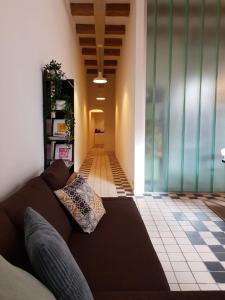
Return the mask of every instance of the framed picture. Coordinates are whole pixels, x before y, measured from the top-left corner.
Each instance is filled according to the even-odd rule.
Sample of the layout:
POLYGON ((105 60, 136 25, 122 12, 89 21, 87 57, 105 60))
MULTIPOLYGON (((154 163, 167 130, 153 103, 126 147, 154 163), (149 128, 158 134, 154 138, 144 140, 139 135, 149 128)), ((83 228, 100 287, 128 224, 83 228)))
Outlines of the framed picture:
POLYGON ((54 159, 64 159, 62 160, 72 161, 73 153, 73 145, 63 144, 55 144, 54 159))
POLYGON ((66 136, 66 127, 65 120, 63 119, 53 119, 53 136, 66 136))

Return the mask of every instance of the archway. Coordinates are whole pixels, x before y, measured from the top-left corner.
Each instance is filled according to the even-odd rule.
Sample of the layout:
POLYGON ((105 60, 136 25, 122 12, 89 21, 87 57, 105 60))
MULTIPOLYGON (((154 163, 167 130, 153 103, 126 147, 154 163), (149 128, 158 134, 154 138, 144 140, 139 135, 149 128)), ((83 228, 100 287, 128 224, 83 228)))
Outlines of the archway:
POLYGON ((105 141, 104 133, 105 129, 105 120, 104 111, 101 109, 93 109, 89 111, 89 148, 98 147, 104 147, 105 141))

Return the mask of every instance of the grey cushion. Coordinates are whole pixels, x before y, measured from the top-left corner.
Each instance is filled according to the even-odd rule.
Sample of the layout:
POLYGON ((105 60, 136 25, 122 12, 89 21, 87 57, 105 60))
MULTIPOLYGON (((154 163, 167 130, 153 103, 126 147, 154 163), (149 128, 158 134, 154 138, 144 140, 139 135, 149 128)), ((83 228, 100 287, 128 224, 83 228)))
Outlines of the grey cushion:
POLYGON ((65 242, 56 230, 40 215, 31 208, 27 207, 25 214, 24 224, 25 228, 25 243, 29 258, 33 268, 39 278, 53 293, 58 300, 73 300, 77 299, 82 300, 88 300, 93 299, 92 294, 85 278, 65 242))
POLYGON ((12 265, 8 262, 0 254, 0 299, 3 300, 38 300, 42 299, 49 300, 57 300, 54 296, 43 284, 30 274, 19 268, 12 265))

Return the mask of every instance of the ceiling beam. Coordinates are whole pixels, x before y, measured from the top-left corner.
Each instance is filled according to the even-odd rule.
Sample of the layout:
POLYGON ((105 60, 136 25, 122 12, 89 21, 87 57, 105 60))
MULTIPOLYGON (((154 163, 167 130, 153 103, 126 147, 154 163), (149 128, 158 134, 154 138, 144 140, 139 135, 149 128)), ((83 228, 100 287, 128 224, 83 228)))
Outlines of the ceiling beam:
POLYGON ((72 16, 93 16, 94 14, 94 7, 93 3, 71 3, 70 6, 72 16))
POLYGON ((130 12, 130 4, 128 3, 108 3, 110 4, 106 4, 106 16, 111 16, 118 17, 125 16, 125 17, 129 16, 130 12))

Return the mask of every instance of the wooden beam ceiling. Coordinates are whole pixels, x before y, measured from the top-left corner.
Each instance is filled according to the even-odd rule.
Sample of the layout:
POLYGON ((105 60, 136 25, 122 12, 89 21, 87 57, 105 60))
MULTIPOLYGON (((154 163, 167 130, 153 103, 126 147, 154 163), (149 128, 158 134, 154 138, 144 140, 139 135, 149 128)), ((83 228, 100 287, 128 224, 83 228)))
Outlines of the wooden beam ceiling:
POLYGON ((80 37, 79 39, 81 47, 82 46, 96 46, 96 39, 93 37, 80 37))
POLYGON ((85 55, 96 55, 96 48, 82 48, 82 54, 85 55))
POLYGON ((87 74, 98 74, 98 73, 97 69, 87 69, 87 74))
POLYGON ((122 39, 120 38, 105 38, 104 43, 105 46, 113 46, 118 47, 122 46, 122 39))
POLYGON ((104 66, 117 66, 117 60, 104 60, 104 66))
POLYGON ((94 7, 93 3, 71 3, 70 8, 71 8, 71 12, 72 16, 93 16, 94 14, 94 7))
MULTIPOLYGON (((110 3, 106 4, 106 16, 119 17, 128 17, 130 13, 130 4, 128 3, 110 3)), ((72 16, 94 16, 94 7, 93 3, 71 3, 70 7, 72 16)))
POLYGON ((116 70, 114 69, 104 69, 104 74, 115 74, 116 72, 116 70))
POLYGON ((95 25, 93 24, 76 24, 76 32, 79 34, 95 34, 95 25))
POLYGON ((105 34, 110 34, 115 35, 113 34, 120 35, 124 35, 125 33, 125 25, 105 25, 105 34))
POLYGON ((121 16, 125 17, 129 16, 130 12, 130 4, 128 3, 108 3, 110 4, 106 4, 106 16, 121 17, 121 16))
POLYGON ((84 63, 85 61, 85 66, 97 66, 97 60, 85 60, 84 63))
POLYGON ((113 49, 109 48, 105 48, 104 51, 104 55, 107 56, 120 56, 120 49, 115 49, 111 48, 113 49))
POLYGON ((97 75, 100 68, 103 72, 103 74, 115 74, 119 56, 120 56, 120 49, 123 43, 123 36, 126 32, 126 26, 123 19, 119 17, 128 17, 130 14, 130 3, 106 3, 106 0, 90 0, 88 1, 78 0, 77 3, 70 3, 71 14, 75 23, 76 32, 78 36, 82 54, 84 58, 84 63, 87 73, 97 75), (102 52, 102 62, 100 65, 98 62, 100 55, 102 52), (112 23, 106 24, 112 19, 112 23), (124 22, 121 24, 121 19, 124 22))

